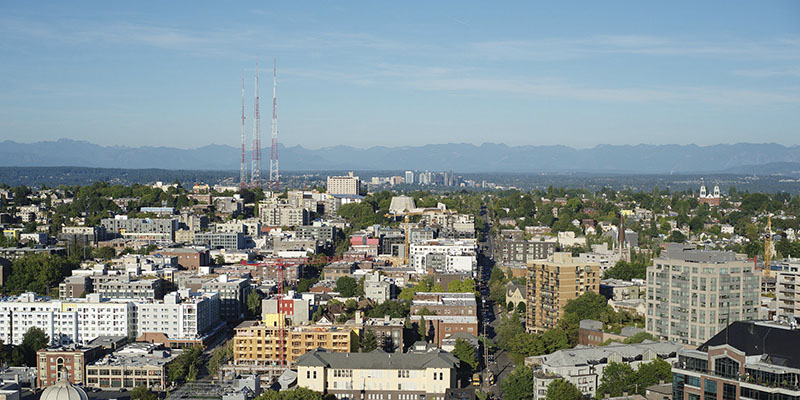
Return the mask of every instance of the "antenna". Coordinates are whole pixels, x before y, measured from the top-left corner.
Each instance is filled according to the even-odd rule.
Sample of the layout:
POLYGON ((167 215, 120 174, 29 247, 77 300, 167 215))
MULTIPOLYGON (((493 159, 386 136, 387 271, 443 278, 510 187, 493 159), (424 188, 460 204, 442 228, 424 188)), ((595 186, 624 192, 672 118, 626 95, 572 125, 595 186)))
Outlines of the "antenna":
POLYGON ((240 179, 240 188, 245 188, 247 185, 247 171, 245 157, 245 106, 244 102, 245 96, 244 80, 244 76, 242 72, 242 98, 241 121, 241 156, 240 179))
POLYGON ((256 63, 255 88, 254 122, 252 158, 251 177, 251 187, 258 187, 261 179, 260 172, 260 126, 259 107, 258 84, 258 63, 256 63))
POLYGON ((279 185, 278 149, 277 107, 276 93, 277 89, 276 66, 276 59, 274 59, 273 84, 273 109, 272 122, 271 145, 270 172, 270 189, 276 192, 280 190, 279 185))

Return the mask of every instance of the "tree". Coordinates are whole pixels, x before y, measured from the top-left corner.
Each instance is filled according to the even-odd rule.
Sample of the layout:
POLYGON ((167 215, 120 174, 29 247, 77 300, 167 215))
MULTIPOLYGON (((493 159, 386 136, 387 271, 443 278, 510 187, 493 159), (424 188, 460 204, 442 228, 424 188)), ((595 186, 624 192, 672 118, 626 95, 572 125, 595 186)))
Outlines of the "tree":
POLYGON ((260 294, 258 290, 254 290, 250 292, 247 298, 247 306, 252 316, 259 317, 261 314, 261 303, 262 299, 260 294))
POLYGON ((672 379, 671 365, 662 359, 657 359, 648 363, 640 364, 635 376, 636 387, 636 391, 638 394, 645 395, 647 387, 658 383, 662 381, 667 381, 672 379))
POLYGON ((418 333, 421 339, 427 341, 428 335, 428 326, 424 318, 424 316, 421 316, 418 325, 418 333))
POLYGON ((213 353, 209 360, 207 369, 208 367, 209 374, 213 376, 217 374, 220 366, 226 361, 232 357, 233 353, 233 340, 230 340, 223 345, 216 348, 213 353))
POLYGON ((193 347, 182 351, 167 368, 167 377, 170 382, 190 381, 196 379, 200 362, 200 357, 202 354, 203 350, 202 346, 197 345, 193 347))
POLYGON ((635 373, 629 364, 610 362, 603 371, 603 376, 597 389, 597 394, 601 399, 606 393, 613 397, 617 397, 622 396, 623 392, 634 393, 635 381, 635 373))
POLYGON ((360 343, 360 351, 363 353, 371 352, 377 348, 377 339, 372 329, 366 329, 364 334, 361 338, 360 343))
POLYGON ((683 233, 678 230, 673 230, 666 239, 667 242, 678 243, 683 243, 686 241, 686 237, 683 233))
POLYGON ((41 295, 48 295, 49 289, 57 286, 73 269, 78 267, 79 263, 77 259, 68 259, 57 255, 41 254, 32 254, 19 258, 13 262, 10 274, 7 281, 3 284, 3 289, 8 292, 14 294, 21 293, 27 291, 35 292, 41 295))
POLYGON ((355 279, 351 277, 347 276, 342 276, 337 279, 336 284, 336 291, 340 293, 341 296, 346 297, 353 297, 357 288, 357 283, 355 279))
POLYGON ((533 371, 531 367, 520 365, 505 379, 501 383, 502 398, 505 400, 528 400, 532 398, 533 394, 533 371))
POLYGON ((580 400, 583 396, 580 390, 570 382, 563 379, 557 379, 548 384, 545 400, 580 400))
POLYGON ((517 312, 521 315, 525 315, 526 313, 526 304, 523 302, 519 302, 517 305, 517 312))
POLYGON ((50 340, 42 329, 35 327, 30 327, 23 336, 23 340, 21 346, 24 356, 24 363, 30 367, 34 367, 37 365, 36 352, 41 349, 46 348, 50 342, 50 340))
POLYGON ((110 260, 116 256, 115 250, 111 247, 97 247, 92 250, 92 257, 106 260, 110 260))
POLYGON ((223 255, 220 254, 215 257, 215 264, 218 265, 224 265, 225 263, 225 259, 223 255))
POLYGON ((280 391, 271 390, 265 391, 254 400, 327 400, 331 399, 330 395, 323 397, 322 394, 303 387, 296 387, 295 389, 280 391))
POLYGON ((129 394, 131 400, 157 400, 157 396, 148 388, 145 386, 137 386, 131 390, 129 394))
POLYGON ((476 357, 476 353, 475 349, 469 342, 462 338, 457 338, 452 354, 460 360, 462 368, 467 369, 468 366, 468 372, 472 372, 477 368, 478 364, 476 357))

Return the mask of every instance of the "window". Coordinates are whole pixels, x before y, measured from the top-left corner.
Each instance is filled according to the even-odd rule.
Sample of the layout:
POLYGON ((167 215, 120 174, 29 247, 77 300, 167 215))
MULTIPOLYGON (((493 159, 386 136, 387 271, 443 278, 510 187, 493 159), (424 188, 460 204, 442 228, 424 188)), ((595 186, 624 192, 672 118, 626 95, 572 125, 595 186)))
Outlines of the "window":
POLYGON ((736 391, 736 386, 734 385, 729 384, 725 383, 724 385, 723 383, 723 400, 734 400, 737 398, 736 391))
POLYGON ((738 378, 739 374, 739 363, 731 358, 726 357, 722 357, 715 360, 714 365, 714 370, 715 374, 728 378, 738 378))

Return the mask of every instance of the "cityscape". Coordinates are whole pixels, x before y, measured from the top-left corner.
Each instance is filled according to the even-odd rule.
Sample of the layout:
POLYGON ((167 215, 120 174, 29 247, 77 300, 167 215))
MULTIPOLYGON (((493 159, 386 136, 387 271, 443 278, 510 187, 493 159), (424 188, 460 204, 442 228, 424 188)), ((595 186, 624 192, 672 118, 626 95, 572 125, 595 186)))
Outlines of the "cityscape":
POLYGON ((800 91, 800 4, 788 1, 765 3, 648 3, 489 4, 452 2, 267 4, 105 4, 79 3, 0 4, 0 42, 7 59, 0 71, 0 400, 800 400, 800 91), (271 109, 264 114, 264 96, 271 90, 271 109))

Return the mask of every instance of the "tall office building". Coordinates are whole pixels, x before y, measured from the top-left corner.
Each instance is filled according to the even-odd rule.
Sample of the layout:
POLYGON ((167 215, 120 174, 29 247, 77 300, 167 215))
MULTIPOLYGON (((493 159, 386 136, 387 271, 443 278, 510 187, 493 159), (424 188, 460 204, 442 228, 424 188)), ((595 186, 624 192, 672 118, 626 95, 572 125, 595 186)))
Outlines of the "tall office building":
POLYGON ((693 246, 670 245, 662 256, 654 260, 654 265, 647 267, 647 305, 646 328, 648 332, 662 339, 690 345, 700 345, 733 322, 743 320, 754 320, 758 318, 760 287, 760 275, 753 272, 752 263, 737 259, 734 252, 696 250, 693 246))
POLYGON ((567 302, 589 292, 599 293, 600 269, 600 264, 582 262, 577 258, 573 258, 569 252, 557 252, 545 260, 537 260, 528 263, 526 322, 526 330, 530 332, 539 332, 554 328, 563 314, 563 309, 567 302))
POLYGON ((358 195, 360 190, 360 179, 350 172, 348 176, 332 176, 327 177, 327 193, 335 195, 358 195))
POLYGON ((409 184, 413 184, 414 182, 414 172, 412 171, 405 171, 404 182, 404 183, 409 184))

